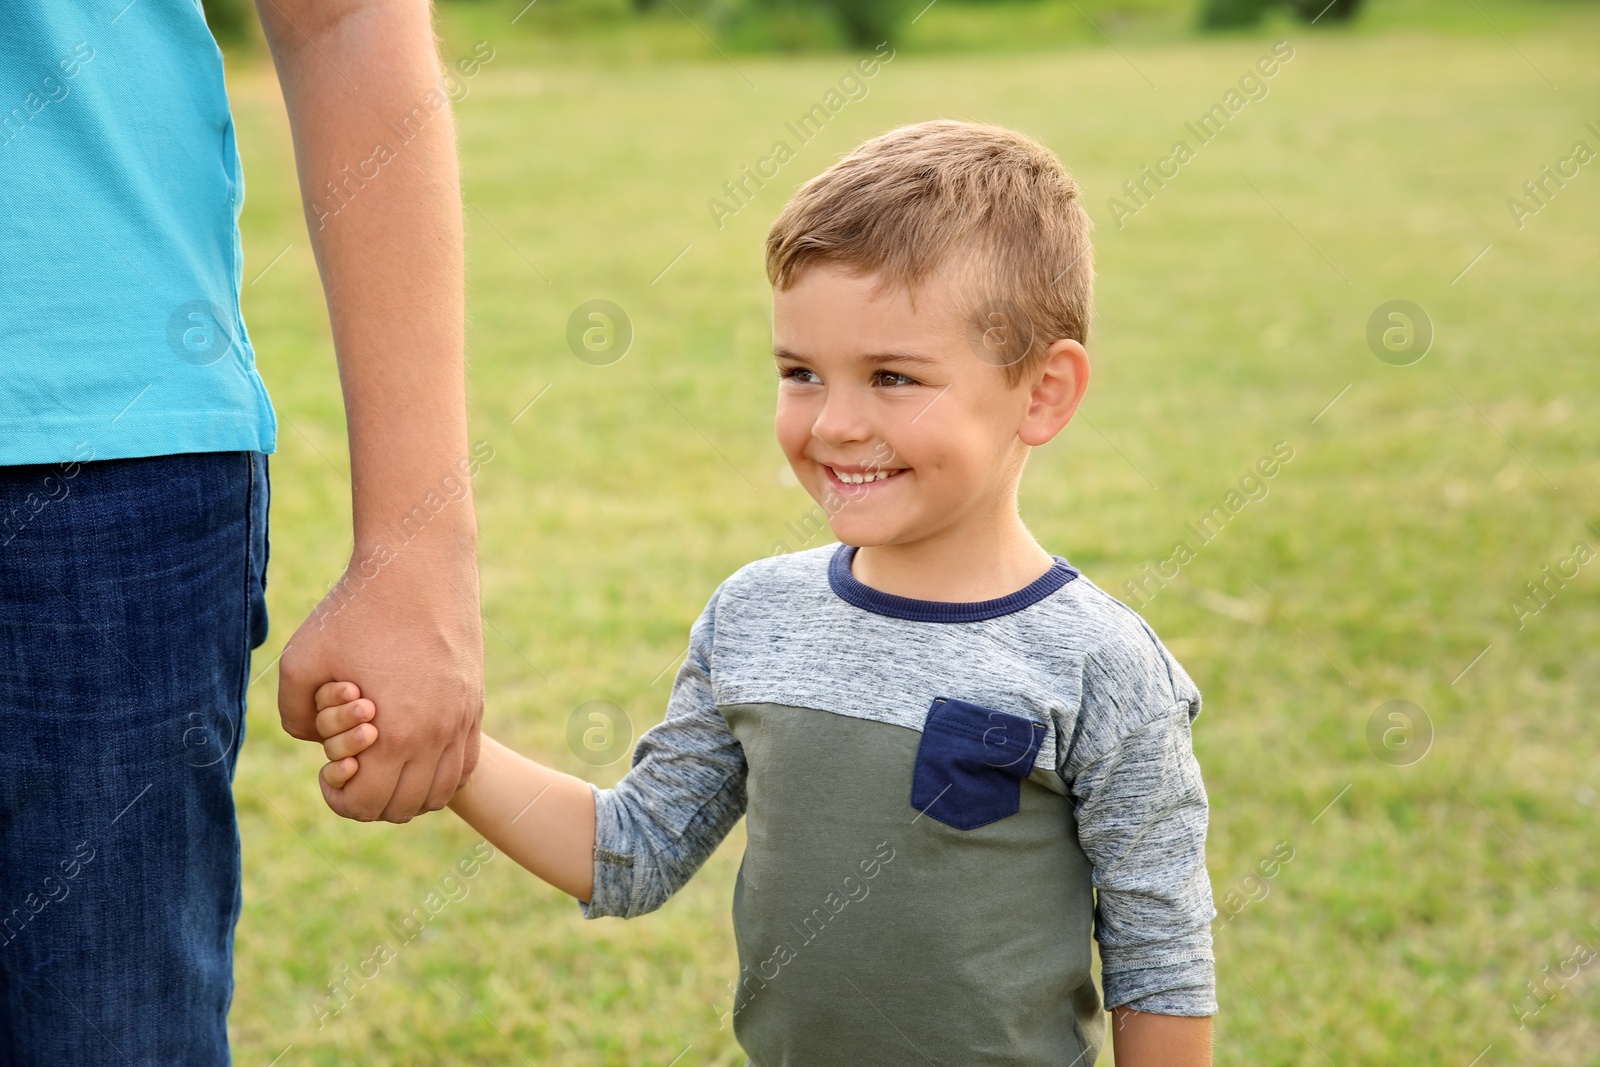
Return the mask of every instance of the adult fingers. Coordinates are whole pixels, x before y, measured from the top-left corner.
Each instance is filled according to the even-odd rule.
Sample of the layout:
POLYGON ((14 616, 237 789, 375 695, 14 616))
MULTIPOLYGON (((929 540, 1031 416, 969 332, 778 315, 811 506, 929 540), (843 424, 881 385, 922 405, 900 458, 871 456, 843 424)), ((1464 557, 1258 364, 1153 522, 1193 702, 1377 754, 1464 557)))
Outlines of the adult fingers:
POLYGON ((431 762, 408 761, 401 770, 397 782, 380 816, 387 822, 404 823, 423 811, 432 781, 435 763, 431 762))
POLYGON ((463 749, 460 742, 453 742, 443 753, 437 765, 430 785, 425 803, 425 811, 435 811, 444 808, 460 786, 463 766, 463 749))
POLYGON ((473 728, 464 740, 461 770, 457 790, 467 782, 476 767, 481 753, 481 741, 482 737, 480 725, 475 724, 473 728))
POLYGON ((357 821, 370 822, 382 817, 394 793, 403 769, 402 762, 376 755, 379 749, 375 749, 361 761, 362 773, 346 787, 324 794, 330 808, 343 817, 357 821))

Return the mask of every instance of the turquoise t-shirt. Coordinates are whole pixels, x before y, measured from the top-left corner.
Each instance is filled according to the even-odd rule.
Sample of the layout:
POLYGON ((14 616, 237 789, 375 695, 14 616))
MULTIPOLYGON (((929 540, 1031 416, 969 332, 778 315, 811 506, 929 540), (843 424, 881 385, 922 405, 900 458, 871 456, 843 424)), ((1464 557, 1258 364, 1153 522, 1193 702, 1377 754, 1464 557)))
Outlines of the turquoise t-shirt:
POLYGON ((240 311, 242 255, 237 221, 244 190, 219 51, 194 0, 6 0, 0 43, 0 465, 275 448, 276 422, 240 311))

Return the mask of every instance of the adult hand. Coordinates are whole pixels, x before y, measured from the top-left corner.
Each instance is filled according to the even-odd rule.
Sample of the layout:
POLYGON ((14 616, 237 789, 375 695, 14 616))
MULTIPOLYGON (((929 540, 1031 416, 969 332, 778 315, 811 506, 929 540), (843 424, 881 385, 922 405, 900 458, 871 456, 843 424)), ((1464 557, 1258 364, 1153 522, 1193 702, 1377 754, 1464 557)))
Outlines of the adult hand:
POLYGON ((321 684, 336 680, 355 682, 376 707, 380 739, 362 755, 359 772, 342 789, 320 782, 325 801, 338 815, 361 821, 406 822, 417 814, 443 808, 476 766, 484 695, 482 635, 474 554, 392 550, 381 547, 352 562, 344 577, 290 639, 279 665, 279 709, 284 729, 298 739, 320 741, 315 725, 315 692, 321 684))

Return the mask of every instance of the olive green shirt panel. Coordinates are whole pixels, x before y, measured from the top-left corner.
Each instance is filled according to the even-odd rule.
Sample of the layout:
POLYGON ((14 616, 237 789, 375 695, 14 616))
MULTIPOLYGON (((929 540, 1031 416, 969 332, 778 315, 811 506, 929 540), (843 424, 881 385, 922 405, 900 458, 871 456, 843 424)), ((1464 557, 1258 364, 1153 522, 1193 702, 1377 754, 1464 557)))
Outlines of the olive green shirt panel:
POLYGON ((719 707, 743 749, 747 765, 747 846, 734 896, 733 917, 741 967, 733 1012, 735 1033, 756 1067, 876 1066, 926 1062, 974 1067, 1088 1067, 1103 1040, 1104 1014, 1090 970, 1094 905, 1090 864, 1079 846, 1070 801, 1056 771, 1037 767, 1021 781, 1019 811, 973 830, 957 829, 911 807, 912 777, 922 733, 915 728, 809 708, 763 703, 719 707))

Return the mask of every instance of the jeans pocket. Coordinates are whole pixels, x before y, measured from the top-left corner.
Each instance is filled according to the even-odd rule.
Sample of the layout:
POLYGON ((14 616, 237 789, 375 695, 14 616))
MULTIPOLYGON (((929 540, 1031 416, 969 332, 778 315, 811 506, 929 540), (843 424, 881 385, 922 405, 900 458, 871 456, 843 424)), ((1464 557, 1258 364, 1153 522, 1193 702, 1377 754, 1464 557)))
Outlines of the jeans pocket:
POLYGON ((915 809, 957 829, 975 829, 1019 812, 1022 780, 1030 774, 1047 726, 1026 717, 951 698, 935 697, 927 714, 914 766, 911 804, 915 809))

